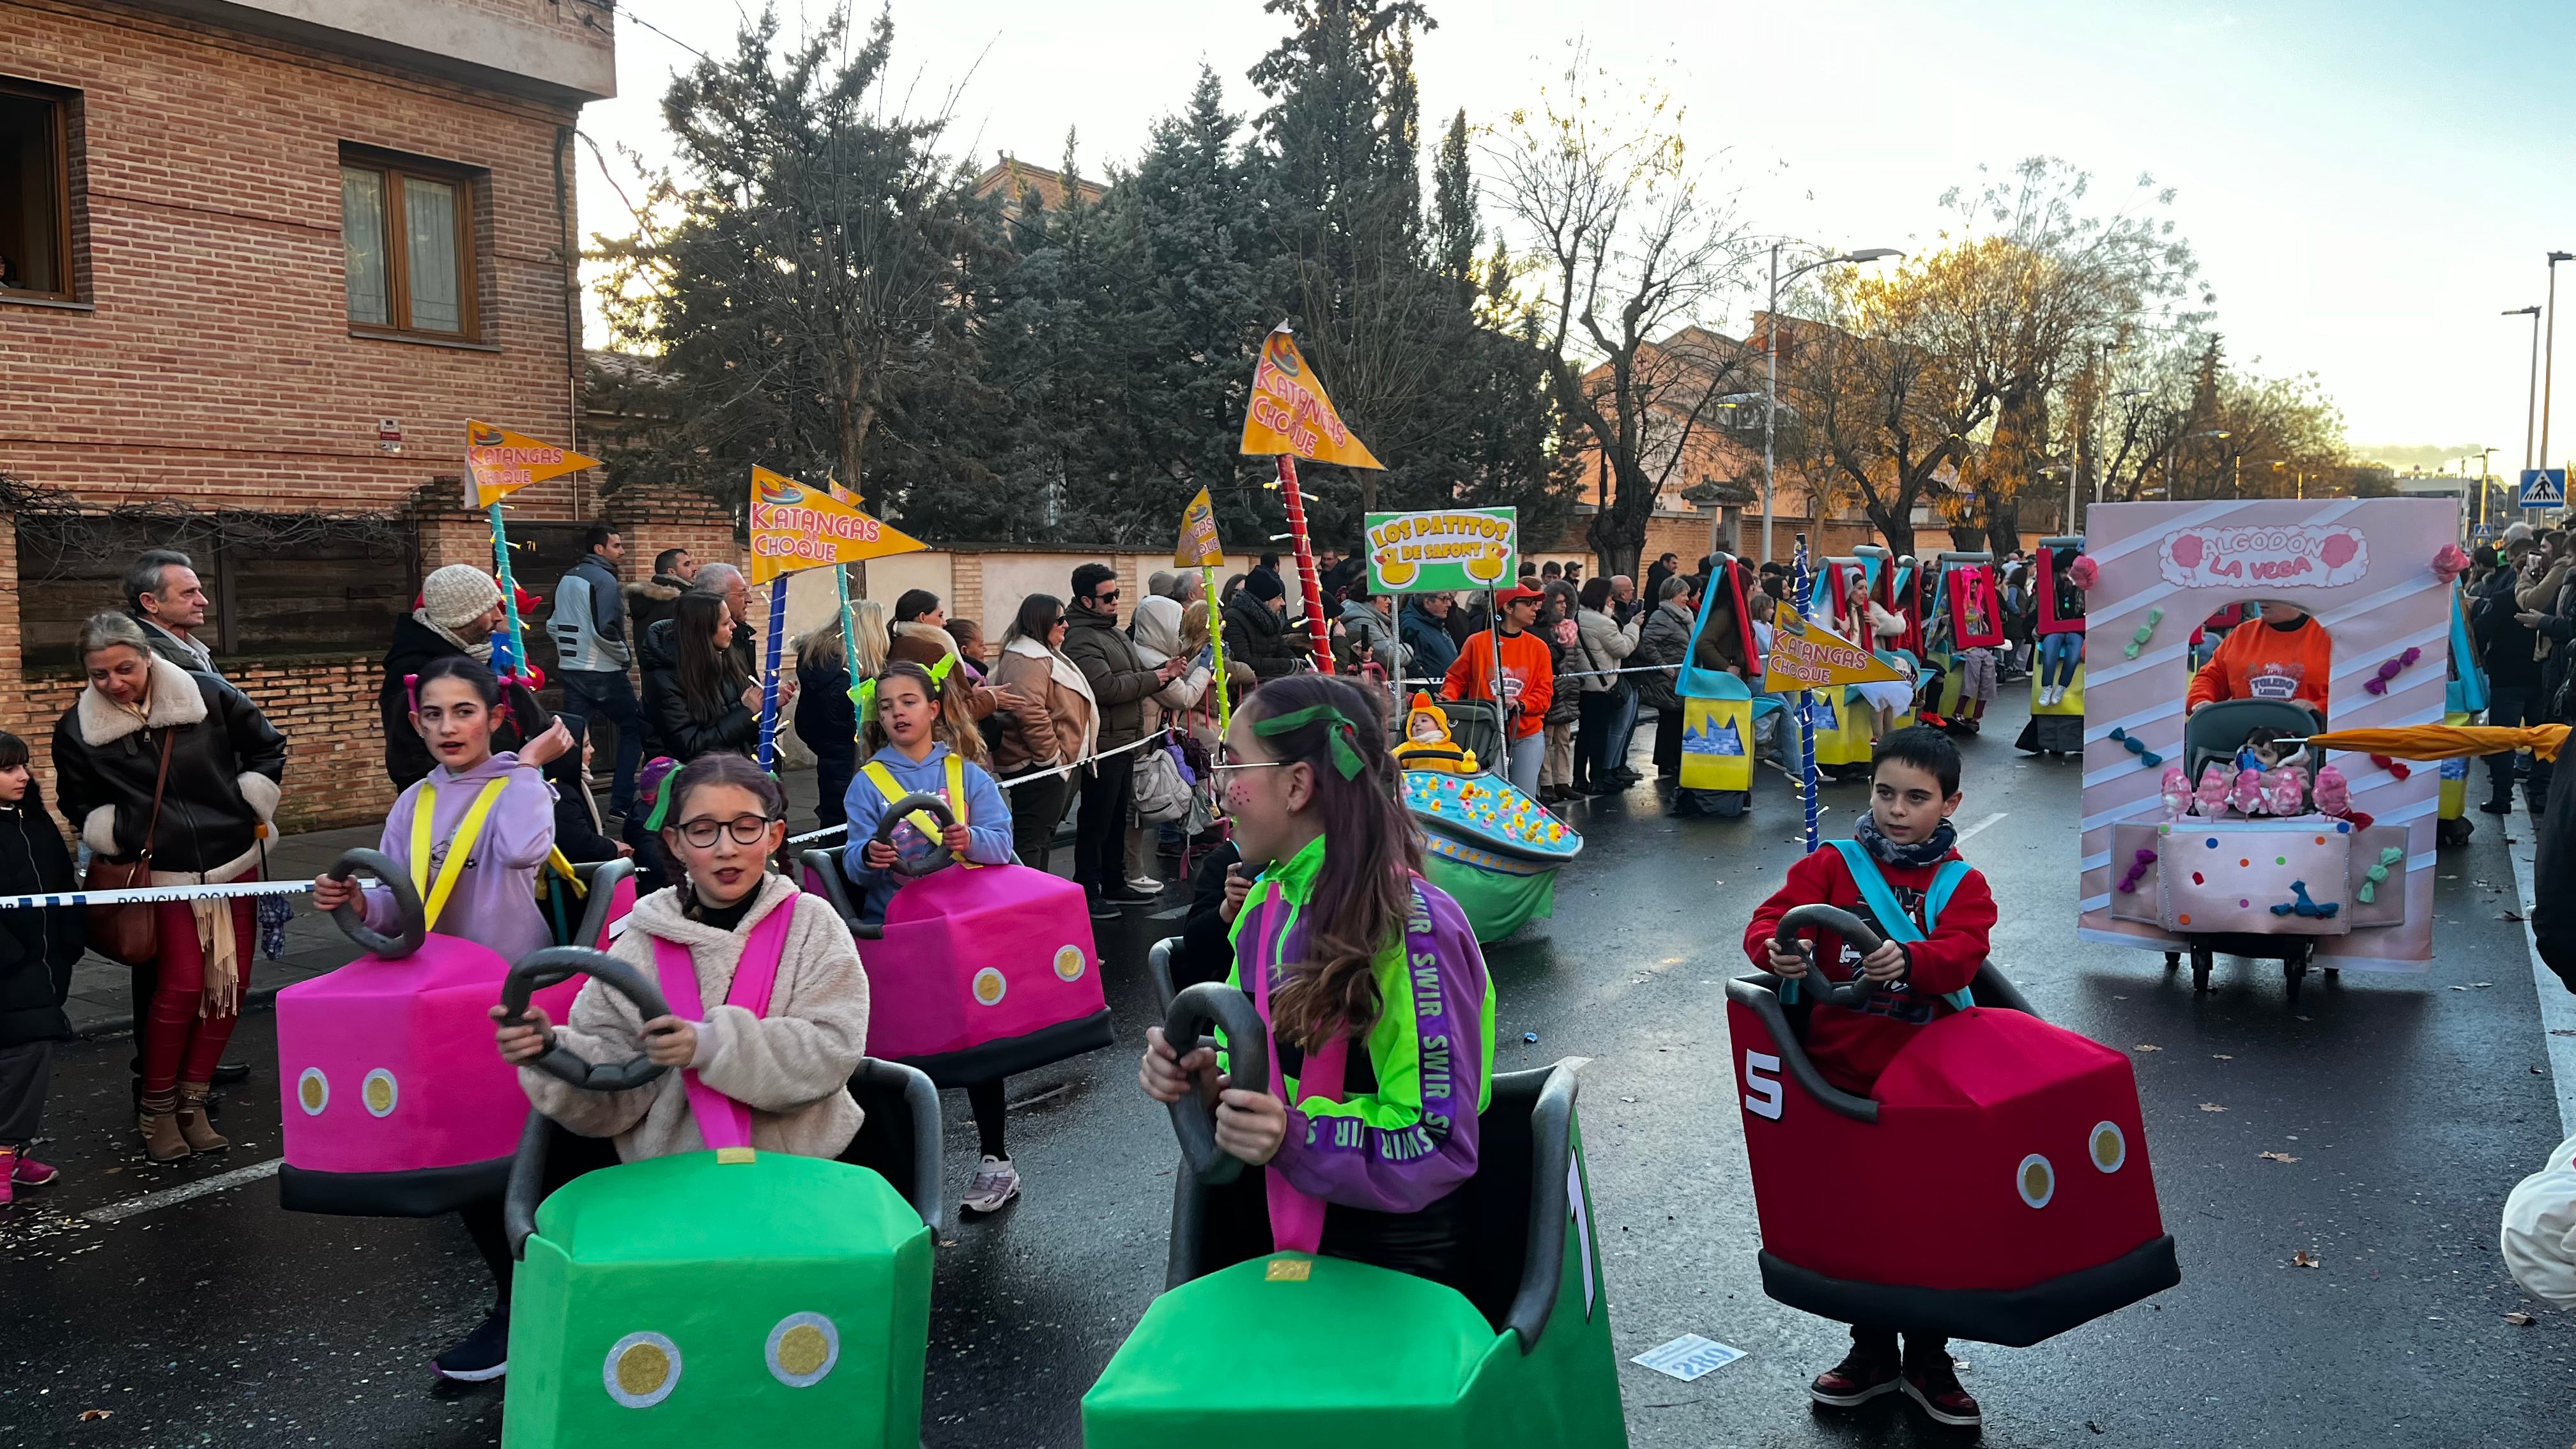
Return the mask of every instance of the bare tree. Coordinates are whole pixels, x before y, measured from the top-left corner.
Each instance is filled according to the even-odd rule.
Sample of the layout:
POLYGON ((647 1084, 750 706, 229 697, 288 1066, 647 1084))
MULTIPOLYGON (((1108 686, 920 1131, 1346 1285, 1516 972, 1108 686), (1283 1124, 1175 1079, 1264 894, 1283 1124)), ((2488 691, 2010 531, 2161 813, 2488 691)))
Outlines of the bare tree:
POLYGON ((1613 484, 1610 502, 1593 518, 1588 539, 1609 573, 1636 573, 1657 496, 1694 453, 1693 437, 1716 427, 1721 399, 1746 387, 1746 350, 1696 326, 1744 283, 1755 247, 1730 195, 1716 196, 1690 161, 1666 97, 1650 92, 1637 115, 1604 101, 1607 79, 1578 47, 1559 88, 1543 90, 1536 108, 1516 110, 1485 148, 1498 193, 1523 235, 1523 257, 1541 288, 1542 345, 1559 405, 1596 439, 1613 484))

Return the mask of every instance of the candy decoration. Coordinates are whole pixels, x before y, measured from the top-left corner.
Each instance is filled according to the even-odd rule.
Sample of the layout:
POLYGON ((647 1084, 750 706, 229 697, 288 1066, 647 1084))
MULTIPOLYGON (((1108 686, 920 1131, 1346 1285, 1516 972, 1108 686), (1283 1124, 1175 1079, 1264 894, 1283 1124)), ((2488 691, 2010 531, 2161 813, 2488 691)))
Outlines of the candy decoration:
POLYGON ((2164 611, 2160 607, 2150 609, 2145 623, 2135 631, 2132 640, 2124 649, 2124 658, 2136 659, 2143 648, 2150 640, 2156 627, 2164 618, 2164 611))
POLYGON ((2379 861, 2370 867, 2366 874, 2365 882, 2356 890, 2356 899, 2363 904, 2373 903, 2378 885, 2388 879, 2391 867, 2402 861, 2405 853, 2403 847, 2383 847, 2379 861))
POLYGON ((2411 766, 2405 762, 2397 760, 2387 755, 2373 754, 2368 757, 2397 780, 2403 782, 2411 776, 2411 766))
POLYGON ((2133 861, 2116 889, 2122 893, 2134 893, 2140 880, 2149 866, 2158 860, 2158 852, 2151 848, 2140 848, 2135 853, 2133 861))
POLYGON ((2373 677, 2364 682, 2365 691, 2377 697, 2386 693, 2392 680, 2404 669, 2413 665, 2421 658, 2422 650, 2417 647, 2409 647, 2398 656, 2381 664, 2373 677))
POLYGON ((2077 589, 2089 592, 2098 582, 2099 566, 2090 554, 2080 554, 2069 567, 2067 574, 2068 581, 2077 589))
POLYGON ((2299 766, 2291 765, 2263 774, 2261 789, 2264 807, 2270 814, 2287 817, 2300 814, 2306 791, 2306 779, 2304 771, 2299 766))
POLYGON ((2115 726, 2109 732, 2109 739, 2121 744, 2131 753, 2140 757, 2141 763, 2150 769, 2161 767, 2164 762, 2161 756, 2149 750, 2144 742, 2127 734, 2124 728, 2115 726))
POLYGON ((2456 542, 2446 542, 2434 555, 2430 567, 2435 576, 2446 584, 2469 568, 2470 558, 2456 542))
POLYGON ((2193 802, 2191 788, 2181 766, 2167 766, 2159 789, 2167 821, 2179 818, 2188 812, 2193 802))
POLYGON ((2340 903, 2318 904, 2309 898, 2304 880, 2292 881, 2293 903, 2272 904, 2269 909, 2276 916, 2286 917, 2293 915, 2310 918, 2332 918, 2340 911, 2340 903))
POLYGON ((2249 816, 2262 813, 2264 803, 2262 774, 2259 770, 2239 769, 2234 777, 2228 797, 2229 804, 2240 814, 2249 816))
POLYGON ((2196 793, 2197 812, 2204 818, 2216 818, 2224 812, 2229 788, 2233 782, 2234 772, 2222 761, 2212 760, 2207 763, 2196 793))

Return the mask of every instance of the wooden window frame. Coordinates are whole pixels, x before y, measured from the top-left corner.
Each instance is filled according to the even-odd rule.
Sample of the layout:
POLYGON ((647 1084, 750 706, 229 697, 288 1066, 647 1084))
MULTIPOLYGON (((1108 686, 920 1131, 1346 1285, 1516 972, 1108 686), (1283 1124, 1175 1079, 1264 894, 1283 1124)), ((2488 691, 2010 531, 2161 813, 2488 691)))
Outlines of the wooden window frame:
MULTIPOLYGON (((350 335, 462 345, 483 344, 479 299, 482 256, 477 245, 476 191, 483 174, 470 168, 347 146, 339 156, 340 168, 373 171, 384 179, 382 188, 388 323, 378 324, 347 318, 350 335), (459 296, 459 328, 455 332, 411 326, 410 270, 402 186, 406 176, 447 185, 455 189, 459 296)), ((344 292, 347 248, 344 237, 344 292)))
POLYGON ((0 289, 0 301, 47 303, 78 303, 81 271, 73 254, 73 199, 70 134, 76 92, 0 77, 0 95, 47 104, 52 112, 51 130, 55 210, 54 227, 55 269, 62 286, 57 290, 0 289))

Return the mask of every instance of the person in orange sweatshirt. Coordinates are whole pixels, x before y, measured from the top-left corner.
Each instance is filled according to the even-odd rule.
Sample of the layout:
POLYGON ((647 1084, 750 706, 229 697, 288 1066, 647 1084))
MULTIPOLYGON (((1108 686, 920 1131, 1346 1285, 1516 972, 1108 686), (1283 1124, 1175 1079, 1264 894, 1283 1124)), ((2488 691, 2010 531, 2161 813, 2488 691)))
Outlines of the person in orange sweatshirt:
POLYGON ((2208 660, 2194 675, 2187 696, 2187 714, 2216 701, 2239 699, 2291 700, 2308 708, 2324 723, 2331 672, 2331 640, 2325 627, 2296 604, 2273 600, 2259 603, 2259 622, 2250 621, 2231 631, 2208 660))
MULTIPOLYGON (((1751 963, 1791 983, 1815 973, 1830 983, 1866 977, 1873 987, 1863 1007, 1814 1004, 1804 1034, 1804 1051, 1829 1084, 1863 1096, 1921 1028, 1956 1011, 1987 957, 1998 908, 1985 878, 1961 859, 1951 818, 1962 802, 1960 752, 1944 732, 1919 724, 1890 732, 1873 746, 1872 808, 1856 822, 1855 838, 1805 856, 1790 867, 1783 885, 1756 910, 1742 941, 1751 963), (1789 910, 1807 904, 1835 905, 1876 926, 1882 944, 1867 954, 1829 932, 1806 928, 1785 939, 1779 928, 1789 910)), ((1811 1399, 1829 1407, 1851 1409, 1883 1394, 1900 1393, 1936 1423, 1963 1428, 1981 1423, 1981 1409, 1959 1382, 1944 1339, 1897 1324, 1854 1324, 1849 1355, 1811 1382, 1811 1399)))
POLYGON ((1523 584, 1497 594, 1498 629, 1471 634, 1445 675, 1441 693, 1449 700, 1476 698, 1497 700, 1505 707, 1507 748, 1506 779, 1524 793, 1536 798, 1544 752, 1544 721, 1553 697, 1555 659, 1534 628, 1544 594, 1523 584), (1500 669, 1496 669, 1498 632, 1500 669))

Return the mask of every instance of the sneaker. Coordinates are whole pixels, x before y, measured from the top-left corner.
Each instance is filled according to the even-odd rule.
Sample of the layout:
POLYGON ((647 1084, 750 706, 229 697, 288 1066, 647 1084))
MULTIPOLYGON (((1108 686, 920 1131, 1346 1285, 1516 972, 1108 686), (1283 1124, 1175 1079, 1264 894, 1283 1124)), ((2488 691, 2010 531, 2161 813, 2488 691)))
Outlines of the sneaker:
POLYGON ((18 1186, 37 1187, 51 1184, 61 1175, 56 1167, 30 1158, 21 1151, 16 1155, 14 1164, 7 1175, 18 1186))
POLYGON ((1120 907, 1097 894, 1088 897, 1088 915, 1094 921, 1115 921, 1121 919, 1123 913, 1120 907))
POLYGON ((1979 1427, 1983 1422, 1978 1402, 1960 1384, 1951 1360, 1945 1353, 1933 1364, 1902 1374, 1902 1393, 1936 1423, 1956 1427, 1979 1427))
POLYGON ((1810 1397, 1817 1403, 1838 1408, 1856 1407, 1877 1397, 1897 1390, 1901 1375, 1896 1361, 1855 1345, 1842 1362, 1815 1378, 1810 1384, 1810 1397))
POLYGON ((981 1159, 961 1206, 963 1211, 986 1214, 997 1211, 1017 1197, 1020 1189, 1020 1179, 1010 1159, 985 1155, 981 1159))
POLYGON ((468 1336, 436 1357, 434 1367, 442 1378, 462 1382, 486 1382, 505 1376, 508 1329, 508 1318, 505 1311, 496 1309, 468 1336))
POLYGON ((1158 899, 1164 888, 1164 883, 1161 879, 1150 876, 1129 877, 1126 884, 1129 890, 1158 899))
POLYGON ((2506 815, 2511 813, 2514 805, 2510 799, 2500 801, 2491 799, 2479 803, 2478 808, 2481 812, 2496 815, 2506 815))

